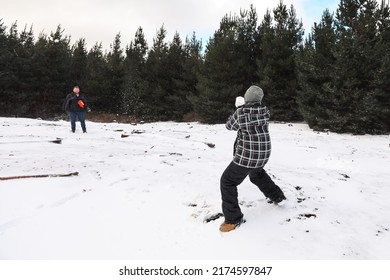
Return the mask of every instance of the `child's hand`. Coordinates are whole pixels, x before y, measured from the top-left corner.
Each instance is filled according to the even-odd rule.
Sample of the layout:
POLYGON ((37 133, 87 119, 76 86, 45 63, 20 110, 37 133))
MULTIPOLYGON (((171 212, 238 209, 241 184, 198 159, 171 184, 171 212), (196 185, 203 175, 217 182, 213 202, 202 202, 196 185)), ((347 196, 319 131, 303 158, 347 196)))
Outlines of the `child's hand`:
POLYGON ((244 97, 240 96, 236 97, 235 105, 236 107, 237 108, 244 105, 245 104, 245 100, 244 97))

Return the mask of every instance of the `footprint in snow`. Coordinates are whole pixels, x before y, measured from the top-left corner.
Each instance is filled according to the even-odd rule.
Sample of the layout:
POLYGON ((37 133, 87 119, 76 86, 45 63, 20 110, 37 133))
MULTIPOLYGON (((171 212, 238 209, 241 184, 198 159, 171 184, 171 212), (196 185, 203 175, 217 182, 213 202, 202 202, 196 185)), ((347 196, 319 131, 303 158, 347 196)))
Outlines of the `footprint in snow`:
POLYGON ((215 213, 213 214, 207 215, 205 216, 203 221, 204 223, 208 223, 212 221, 218 220, 220 218, 225 216, 221 213, 215 213))
POLYGON ((249 202, 244 201, 241 201, 240 200, 239 205, 243 207, 250 208, 257 206, 257 202, 259 201, 247 201, 249 202))
POLYGON ((204 202, 199 204, 194 202, 184 204, 188 207, 194 208, 194 212, 190 214, 189 221, 194 222, 201 221, 205 223, 208 223, 221 217, 222 213, 221 213, 217 211, 213 211, 211 205, 207 204, 204 200, 204 202))
POLYGON ((376 236, 380 236, 379 235, 384 233, 389 232, 389 228, 383 227, 384 226, 379 226, 380 228, 381 229, 377 230, 376 236))

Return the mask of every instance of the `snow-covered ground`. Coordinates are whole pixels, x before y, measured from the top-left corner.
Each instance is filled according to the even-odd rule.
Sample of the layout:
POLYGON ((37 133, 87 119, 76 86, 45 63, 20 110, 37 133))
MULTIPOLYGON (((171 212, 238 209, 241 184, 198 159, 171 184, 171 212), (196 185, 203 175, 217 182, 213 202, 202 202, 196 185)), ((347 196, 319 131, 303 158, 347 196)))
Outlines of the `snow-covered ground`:
POLYGON ((83 135, 78 122, 76 134, 71 134, 69 122, 6 118, 0 118, 0 177, 79 172, 79 176, 67 177, 31 178, 0 181, 0 259, 232 259, 390 259, 390 136, 356 136, 314 132, 304 124, 270 124, 270 130, 273 143, 273 152, 266 169, 286 194, 289 203, 281 207, 269 204, 257 188, 247 179, 239 188, 239 199, 247 222, 234 232, 221 234, 218 229, 224 218, 207 223, 203 221, 211 215, 220 212, 219 178, 232 158, 232 149, 236 133, 225 130, 224 125, 203 125, 196 123, 155 123, 134 125, 113 123, 107 124, 87 122, 88 133, 83 135), (58 137, 63 139, 61 144, 50 143, 58 137), (216 144, 213 149, 207 143, 216 144))

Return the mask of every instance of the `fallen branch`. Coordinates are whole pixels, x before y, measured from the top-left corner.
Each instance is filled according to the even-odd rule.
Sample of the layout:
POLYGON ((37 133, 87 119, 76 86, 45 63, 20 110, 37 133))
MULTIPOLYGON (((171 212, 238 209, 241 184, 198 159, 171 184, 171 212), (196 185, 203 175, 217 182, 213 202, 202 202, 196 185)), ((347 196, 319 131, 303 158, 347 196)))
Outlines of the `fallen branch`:
POLYGON ((134 130, 130 133, 133 134, 141 134, 145 133, 145 130, 134 130))
POLYGON ((54 140, 44 140, 38 141, 40 140, 36 141, 26 141, 10 142, 0 142, 0 144, 18 144, 35 143, 42 143, 46 142, 58 144, 62 144, 62 139, 60 138, 58 138, 54 140))
POLYGON ((8 177, 0 177, 0 180, 12 180, 19 179, 34 178, 38 178, 55 177, 65 177, 78 176, 79 173, 77 172, 71 172, 73 173, 61 174, 50 174, 32 175, 12 176, 8 177))

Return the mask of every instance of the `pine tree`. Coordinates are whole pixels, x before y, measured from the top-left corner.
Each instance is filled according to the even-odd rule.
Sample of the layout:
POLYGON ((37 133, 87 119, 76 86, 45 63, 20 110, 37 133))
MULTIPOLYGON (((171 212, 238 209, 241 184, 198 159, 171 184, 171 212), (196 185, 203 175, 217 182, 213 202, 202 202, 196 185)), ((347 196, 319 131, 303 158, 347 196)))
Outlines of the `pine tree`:
POLYGON ((171 81, 165 66, 167 60, 168 50, 168 46, 165 40, 167 31, 164 26, 161 26, 153 40, 153 45, 148 54, 148 57, 146 62, 145 87, 142 98, 145 102, 148 108, 150 119, 167 120, 171 117, 171 112, 168 111, 169 106, 167 98, 169 94, 168 89, 171 81))
POLYGON ((122 106, 121 104, 122 100, 122 96, 121 92, 124 80, 124 71, 123 60, 124 62, 123 50, 121 47, 121 36, 119 32, 115 37, 113 44, 111 45, 111 49, 107 56, 108 69, 108 73, 110 89, 106 94, 107 107, 111 113, 121 113, 122 106))
POLYGON ((2 20, 1 18, 0 21, 0 84, 2 85, 0 88, 0 115, 5 115, 8 113, 6 108, 8 107, 7 104, 9 99, 9 95, 6 92, 6 90, 3 85, 5 85, 6 79, 7 79, 8 71, 6 67, 8 58, 7 57, 7 38, 6 29, 7 29, 2 20))
POLYGON ((191 99, 193 103, 195 111, 201 117, 204 122, 211 123, 216 123, 225 122, 231 112, 234 108, 234 101, 237 96, 243 95, 245 85, 242 83, 241 72, 244 69, 239 67, 239 59, 241 55, 237 50, 237 27, 238 21, 236 17, 226 15, 221 21, 219 29, 214 34, 213 38, 210 39, 206 47, 204 66, 203 72, 199 77, 199 85, 198 83, 199 96, 191 99))
MULTIPOLYGON (((48 39, 46 34, 40 33, 36 42, 34 46, 34 52, 32 58, 32 76, 33 78, 30 85, 32 89, 31 94, 30 102, 29 103, 32 108, 31 113, 32 115, 39 116, 39 110, 41 110, 42 103, 42 99, 46 99, 44 98, 43 93, 48 91, 47 86, 51 79, 50 74, 50 62, 48 54, 47 56, 48 48, 48 39)), ((62 98, 64 100, 66 92, 64 92, 62 98)), ((61 103, 61 98, 58 103, 61 103)))
POLYGON ((31 112, 33 109, 31 100, 35 99, 34 98, 34 90, 33 86, 34 78, 33 74, 34 66, 32 62, 32 58, 35 52, 34 45, 34 37, 32 27, 28 30, 26 26, 23 31, 19 35, 17 44, 14 47, 15 58, 14 61, 14 65, 16 69, 17 84, 12 87, 12 90, 15 91, 15 96, 13 97, 17 99, 12 101, 13 104, 18 104, 18 106, 10 106, 17 112, 13 112, 17 115, 26 116, 31 116, 31 112))
POLYGON ((362 1, 342 0, 336 13, 336 19, 338 46, 338 55, 336 65, 336 70, 338 75, 334 82, 337 91, 334 97, 334 105, 332 109, 334 123, 332 129, 338 132, 343 132, 364 133, 369 123, 369 113, 362 103, 368 93, 374 91, 374 86, 373 82, 376 75, 376 70, 380 65, 380 58, 375 56, 376 48, 378 42, 378 38, 376 30, 377 18, 377 6, 376 1, 362 1))
POLYGON ((297 98, 299 88, 297 80, 298 76, 295 58, 297 52, 301 46, 303 33, 302 24, 296 17, 296 13, 292 4, 289 10, 281 1, 273 11, 273 19, 269 11, 265 16, 260 28, 262 53, 258 60, 259 64, 260 84, 265 92, 265 103, 271 108, 273 119, 278 120, 300 120, 301 116, 298 109, 297 98))
POLYGON ((191 39, 186 38, 186 42, 184 46, 185 58, 184 66, 184 70, 182 74, 183 79, 186 81, 186 92, 185 94, 187 101, 188 110, 184 116, 189 115, 191 120, 191 116, 194 112, 194 108, 192 100, 197 98, 199 96, 199 92, 197 86, 199 77, 202 71, 203 64, 202 41, 197 39, 197 38, 194 32, 191 39))
POLYGON ((34 79, 33 72, 34 66, 32 63, 32 58, 34 54, 35 50, 34 41, 35 41, 32 27, 32 25, 28 31, 26 26, 20 35, 20 48, 18 52, 19 62, 20 60, 19 81, 19 85, 22 91, 32 91, 33 89, 31 86, 34 79))
POLYGON ((300 51, 300 55, 297 59, 300 73, 300 91, 298 100, 300 111, 311 128, 318 129, 329 129, 332 116, 331 110, 335 88, 332 81, 335 79, 336 45, 336 37, 333 14, 330 13, 329 10, 325 10, 323 14, 320 24, 315 23, 311 34, 306 41, 305 47, 300 51))
POLYGON ((34 70, 36 65, 33 62, 33 57, 35 53, 34 38, 31 27, 29 32, 25 27, 24 31, 19 34, 16 21, 10 28, 9 34, 6 36, 5 45, 3 45, 4 49, 1 56, 6 59, 4 80, 2 82, 2 89, 7 97, 5 101, 1 106, 6 115, 27 116, 37 116, 38 112, 35 106, 37 98, 34 89, 34 70))
POLYGON ((17 54, 16 49, 19 49, 19 35, 17 29, 17 22, 13 23, 9 29, 9 31, 7 34, 7 28, 0 20, 0 83, 1 81, 0 98, 1 112, 6 115, 18 115, 20 110, 25 110, 24 106, 18 110, 18 108, 15 108, 15 101, 18 101, 19 97, 17 93, 18 79, 18 67, 17 54))
POLYGON ((109 100, 107 97, 111 91, 110 85, 110 81, 108 75, 109 72, 108 65, 105 55, 103 54, 102 45, 101 43, 96 43, 89 51, 87 55, 87 71, 84 86, 82 90, 88 93, 88 101, 93 111, 107 112, 111 109, 108 105, 109 100))
POLYGON ((6 27, 3 22, 1 18, 0 21, 0 84, 2 85, 0 88, 0 115, 4 115, 8 114, 6 109, 9 98, 8 93, 7 95, 5 85, 7 78, 8 74, 7 63, 8 59, 7 36, 6 31, 7 27, 6 27))
POLYGON ((374 77, 372 84, 371 90, 367 92, 363 99, 362 106, 364 108, 367 118, 364 128, 365 133, 377 134, 390 133, 390 52, 390 10, 388 2, 383 1, 376 11, 376 28, 375 33, 377 38, 374 56, 374 61, 379 61, 379 64, 375 70, 374 77))
POLYGON ((70 41, 70 37, 63 35, 64 31, 59 24, 55 32, 52 32, 48 39, 48 47, 46 55, 48 56, 49 62, 48 68, 50 69, 50 80, 46 87, 50 89, 58 90, 64 92, 68 87, 70 79, 71 54, 70 41))
POLYGON ((261 55, 260 42, 260 36, 258 28, 258 17, 255 9, 252 4, 249 10, 241 10, 239 18, 237 20, 237 31, 236 50, 240 55, 238 58, 238 73, 240 73, 241 81, 244 88, 247 88, 253 84, 255 84, 259 82, 257 59, 261 55))
POLYGON ((12 91, 16 94, 19 89, 20 81, 19 77, 20 71, 23 66, 22 61, 19 56, 22 54, 23 50, 23 46, 22 46, 18 30, 18 25, 15 21, 11 26, 7 35, 6 34, 5 47, 4 52, 2 56, 5 63, 6 80, 5 78, 2 87, 7 88, 8 91, 12 91))
POLYGON ((326 10, 321 23, 315 26, 313 30, 313 43, 307 44, 302 52, 299 61, 300 66, 302 91, 300 95, 300 104, 302 113, 311 127, 318 129, 329 129, 336 132, 369 133, 381 133, 389 131, 390 104, 389 87, 389 24, 389 8, 383 1, 380 8, 374 0, 341 0, 334 20, 326 10))
POLYGON ((166 99, 167 103, 167 109, 170 115, 169 118, 177 121, 181 121, 184 115, 190 112, 192 108, 191 104, 187 98, 188 93, 191 89, 189 87, 189 82, 185 79, 189 77, 190 73, 185 73, 186 69, 185 68, 186 61, 187 59, 185 49, 183 45, 182 41, 178 33, 176 32, 172 41, 169 46, 167 57, 165 65, 167 70, 167 74, 171 80, 169 84, 167 89, 168 95, 166 99))
POLYGON ((122 89, 122 96, 123 100, 122 104, 124 113, 144 119, 147 117, 148 113, 147 108, 145 105, 144 100, 142 100, 142 96, 146 96, 145 89, 145 83, 144 79, 146 72, 145 66, 148 47, 143 30, 140 26, 136 32, 134 38, 126 49, 126 57, 124 61, 125 79, 122 89))
POLYGON ((88 53, 86 49, 86 43, 84 38, 82 38, 77 41, 73 47, 72 51, 71 72, 71 80, 73 85, 78 85, 82 87, 83 87, 86 80, 87 70, 87 55, 88 53))
POLYGON ((42 115, 51 115, 62 112, 62 108, 64 96, 68 93, 71 76, 71 57, 70 38, 63 35, 64 31, 59 24, 55 32, 52 32, 48 39, 46 52, 45 53, 47 64, 43 65, 42 66, 47 68, 46 73, 48 79, 46 83, 42 84, 42 89, 40 93, 41 100, 39 101, 43 109, 42 115))

